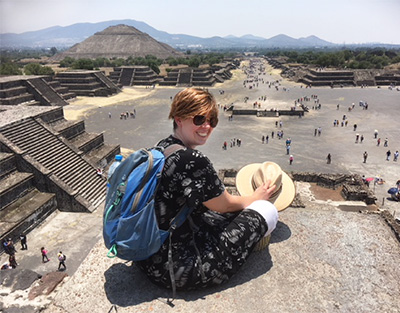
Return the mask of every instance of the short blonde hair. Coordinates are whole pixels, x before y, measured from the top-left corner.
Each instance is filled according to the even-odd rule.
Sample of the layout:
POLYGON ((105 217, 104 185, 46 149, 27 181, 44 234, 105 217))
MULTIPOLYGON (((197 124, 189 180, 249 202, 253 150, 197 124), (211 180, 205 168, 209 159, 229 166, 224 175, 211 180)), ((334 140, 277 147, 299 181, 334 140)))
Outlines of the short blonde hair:
MULTIPOLYGON (((175 95, 171 107, 169 115, 169 119, 173 119, 176 117, 182 118, 184 119, 193 117, 197 115, 201 115, 218 117, 218 110, 214 96, 207 90, 202 89, 198 88, 186 88, 175 95)), ((177 126, 174 120, 174 130, 177 126)))

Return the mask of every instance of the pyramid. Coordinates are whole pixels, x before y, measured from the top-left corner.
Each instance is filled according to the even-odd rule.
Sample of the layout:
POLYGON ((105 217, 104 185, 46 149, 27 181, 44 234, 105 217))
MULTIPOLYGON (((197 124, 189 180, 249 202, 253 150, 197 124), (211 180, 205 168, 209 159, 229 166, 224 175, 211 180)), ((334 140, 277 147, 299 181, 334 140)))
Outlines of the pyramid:
POLYGON ((163 60, 169 57, 181 57, 185 55, 177 51, 168 45, 157 41, 148 35, 131 26, 123 25, 117 25, 115 26, 111 26, 100 32, 96 33, 82 42, 75 45, 66 51, 58 54, 51 58, 52 61, 59 61, 67 57, 71 57, 76 59, 85 58, 95 59, 99 57, 114 58, 143 57, 147 55, 152 55, 163 60))

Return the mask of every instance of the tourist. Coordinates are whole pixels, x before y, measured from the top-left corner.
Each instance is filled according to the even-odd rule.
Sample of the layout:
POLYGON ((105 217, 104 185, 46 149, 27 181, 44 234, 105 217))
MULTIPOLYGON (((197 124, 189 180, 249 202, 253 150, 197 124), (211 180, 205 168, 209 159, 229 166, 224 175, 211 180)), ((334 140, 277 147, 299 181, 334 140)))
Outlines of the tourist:
POLYGON ((63 251, 59 251, 59 254, 58 252, 57 257, 59 261, 58 269, 59 271, 61 270, 61 266, 63 266, 63 270, 66 270, 66 264, 65 266, 66 256, 61 252, 63 251))
POLYGON ((43 247, 42 246, 40 250, 41 250, 42 259, 42 263, 46 263, 46 262, 50 261, 50 260, 47 255, 48 253, 48 251, 43 247))
POLYGON ((260 183, 251 194, 244 196, 235 196, 228 193, 210 161, 195 147, 205 144, 218 123, 218 109, 214 98, 207 90, 188 88, 179 92, 172 102, 169 117, 173 122, 173 134, 159 142, 158 146, 166 148, 171 145, 176 144, 184 146, 167 159, 162 175, 159 188, 155 197, 155 207, 157 219, 161 229, 168 229, 171 221, 183 206, 187 205, 194 210, 189 219, 170 236, 171 244, 166 241, 152 257, 135 263, 155 284, 172 289, 175 281, 176 288, 186 290, 221 284, 234 275, 245 262, 259 240, 275 228, 278 216, 276 207, 268 201, 276 187, 268 181, 260 183), (168 262, 169 246, 173 257, 173 264, 168 262), (169 273, 169 266, 173 266, 173 273, 169 273))
POLYGON ((364 159, 363 163, 366 163, 368 156, 368 154, 366 150, 363 155, 363 159, 364 159))
POLYGON ((15 269, 17 266, 18 265, 16 261, 15 254, 14 255, 10 255, 9 258, 9 266, 13 269, 15 269))
POLYGON ((396 162, 397 162, 399 155, 399 153, 397 149, 396 152, 395 151, 393 161, 396 162))
POLYGON ((9 255, 15 255, 16 251, 15 246, 14 246, 12 238, 11 237, 6 239, 5 239, 3 243, 3 248, 5 253, 9 255))
POLYGON ((388 147, 388 138, 385 138, 384 143, 384 147, 388 147))
POLYGON ((331 155, 329 152, 326 158, 327 160, 327 164, 331 164, 331 155))
POLYGON ((289 160, 289 164, 292 165, 292 164, 294 160, 294 159, 293 155, 290 155, 289 160))
POLYGON ((27 246, 27 238, 25 234, 21 234, 20 237, 21 248, 22 250, 26 250, 28 249, 27 246))
POLYGON ((389 149, 386 153, 386 160, 389 161, 390 160, 391 152, 389 149))

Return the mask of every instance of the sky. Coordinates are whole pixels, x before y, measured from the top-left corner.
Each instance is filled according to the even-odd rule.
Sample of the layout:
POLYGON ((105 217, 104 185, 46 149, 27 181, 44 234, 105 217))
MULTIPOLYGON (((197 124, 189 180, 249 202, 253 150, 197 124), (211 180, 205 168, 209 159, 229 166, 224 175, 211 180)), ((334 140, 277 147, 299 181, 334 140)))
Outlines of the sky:
POLYGON ((400 44, 400 0, 208 0, 41 0, 0 0, 0 33, 19 33, 38 30, 54 26, 67 26, 77 23, 92 23, 113 20, 131 19, 144 22, 158 30, 174 34, 184 34, 206 38, 208 37, 233 35, 238 37, 249 34, 267 39, 280 34, 284 34, 294 38, 299 38, 314 35, 324 40, 338 44, 367 43, 377 42, 391 44, 400 44))

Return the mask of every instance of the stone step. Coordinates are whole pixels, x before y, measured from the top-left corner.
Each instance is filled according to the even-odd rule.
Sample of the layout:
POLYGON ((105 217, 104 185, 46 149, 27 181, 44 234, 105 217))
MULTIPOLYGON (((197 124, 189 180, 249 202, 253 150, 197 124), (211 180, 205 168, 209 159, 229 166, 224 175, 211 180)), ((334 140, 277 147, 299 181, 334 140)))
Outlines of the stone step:
POLYGON ((69 121, 64 119, 55 125, 52 125, 53 129, 56 131, 65 138, 69 140, 85 132, 85 124, 83 120, 73 121, 69 121))
POLYGON ((0 210, 3 210, 5 207, 24 195, 32 189, 34 184, 33 179, 34 177, 32 173, 20 172, 14 171, 9 175, 0 180, 0 210))
POLYGON ((10 153, 0 152, 0 179, 8 175, 12 172, 16 170, 16 165, 15 158, 14 154, 10 153))
MULTIPOLYGON (((18 133, 11 129, 2 130, 3 135, 50 171, 72 189, 79 192, 82 195, 86 194, 93 198, 85 198, 90 202, 97 201, 97 195, 102 193, 104 182, 101 177, 97 177, 96 168, 89 163, 83 158, 67 144, 60 140, 46 128, 32 119, 33 120, 24 120, 18 127, 18 133), (88 181, 92 182, 89 184, 83 184, 88 181), (20 135, 21 131, 25 136, 20 135), (90 180, 95 177, 93 182, 90 180), (30 135, 33 134, 33 139, 30 135)), ((102 135, 89 135, 92 136, 90 143, 94 140, 103 141, 102 135)), ((93 143, 99 145, 96 141, 93 143)))
POLYGON ((80 150, 85 153, 86 153, 100 146, 104 143, 104 138, 103 133, 98 134, 94 133, 87 133, 85 132, 74 138, 71 142, 73 144, 80 150))
POLYGON ((0 98, 7 98, 21 95, 22 94, 27 93, 26 87, 24 86, 16 86, 18 87, 13 87, 5 89, 0 90, 0 98))
POLYGON ((103 167, 110 162, 113 161, 115 155, 120 153, 120 147, 118 146, 112 146, 107 144, 103 144, 97 148, 92 150, 83 156, 87 159, 93 164, 95 164, 99 167, 103 167))
POLYGON ((22 233, 26 233, 38 225, 57 208, 57 203, 55 195, 51 193, 45 193, 41 192, 36 189, 34 189, 8 206, 0 212, 0 235, 1 239, 8 237, 17 238, 22 233))
POLYGON ((33 95, 29 93, 25 93, 17 96, 9 97, 4 99, 0 99, 0 104, 5 105, 16 105, 31 101, 34 101, 35 99, 33 95))
POLYGON ((71 149, 64 145, 61 145, 57 146, 53 145, 53 153, 48 153, 48 150, 42 149, 44 150, 39 150, 32 152, 29 154, 33 157, 43 165, 48 169, 52 168, 54 168, 50 165, 53 164, 54 158, 54 153, 61 154, 65 155, 64 154, 69 152, 70 150, 71 149))

